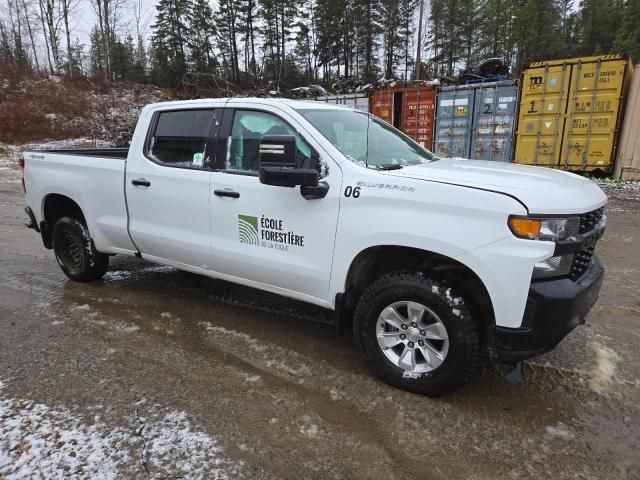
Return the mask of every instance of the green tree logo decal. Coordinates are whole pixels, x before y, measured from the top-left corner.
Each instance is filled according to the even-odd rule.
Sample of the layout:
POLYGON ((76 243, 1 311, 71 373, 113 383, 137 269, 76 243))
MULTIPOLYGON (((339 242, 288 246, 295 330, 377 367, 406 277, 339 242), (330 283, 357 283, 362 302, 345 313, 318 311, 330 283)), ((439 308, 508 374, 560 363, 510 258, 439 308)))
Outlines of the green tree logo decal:
POLYGON ((257 217, 250 216, 244 215, 238 215, 238 220, 239 238, 241 243, 255 245, 259 245, 258 226, 258 221, 257 217))

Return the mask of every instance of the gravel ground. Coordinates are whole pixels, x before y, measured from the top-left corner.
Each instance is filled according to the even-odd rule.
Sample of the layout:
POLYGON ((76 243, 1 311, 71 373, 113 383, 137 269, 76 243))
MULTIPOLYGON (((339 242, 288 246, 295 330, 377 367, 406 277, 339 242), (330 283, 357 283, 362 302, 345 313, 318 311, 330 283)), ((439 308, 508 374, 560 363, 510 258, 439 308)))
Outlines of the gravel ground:
POLYGON ((15 161, 0 158, 0 478, 278 478, 293 479, 360 478, 383 479, 640 478, 640 296, 640 204, 638 184, 627 182, 600 182, 610 196, 607 233, 597 248, 608 270, 601 297, 587 320, 551 353, 523 364, 523 380, 515 386, 504 378, 505 369, 492 366, 460 392, 438 400, 413 395, 382 384, 370 375, 350 337, 336 335, 323 310, 271 295, 136 260, 115 257, 104 281, 82 285, 68 281, 34 232, 23 227, 23 203, 15 161))

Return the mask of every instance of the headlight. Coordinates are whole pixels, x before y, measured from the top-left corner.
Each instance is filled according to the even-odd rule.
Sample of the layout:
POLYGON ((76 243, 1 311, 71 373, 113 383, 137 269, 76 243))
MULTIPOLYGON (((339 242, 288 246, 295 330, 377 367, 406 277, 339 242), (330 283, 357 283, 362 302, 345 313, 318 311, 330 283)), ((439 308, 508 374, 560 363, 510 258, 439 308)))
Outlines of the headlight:
POLYGON ((566 275, 570 272, 574 254, 570 254, 551 257, 536 264, 535 263, 533 274, 534 279, 553 277, 566 275))
POLYGON ((580 219, 579 217, 558 218, 538 218, 515 216, 510 216, 508 221, 509 227, 514 235, 520 238, 536 240, 561 241, 569 238, 578 234, 580 219))

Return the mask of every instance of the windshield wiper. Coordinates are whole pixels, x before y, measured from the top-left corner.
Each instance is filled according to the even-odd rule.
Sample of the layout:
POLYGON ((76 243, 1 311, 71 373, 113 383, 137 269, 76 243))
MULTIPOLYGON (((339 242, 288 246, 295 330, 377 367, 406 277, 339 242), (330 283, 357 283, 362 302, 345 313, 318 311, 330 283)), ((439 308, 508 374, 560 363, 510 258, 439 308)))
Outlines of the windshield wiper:
POLYGON ((402 169, 404 165, 398 164, 384 164, 386 165, 381 165, 377 166, 377 170, 387 171, 391 170, 395 170, 402 169))

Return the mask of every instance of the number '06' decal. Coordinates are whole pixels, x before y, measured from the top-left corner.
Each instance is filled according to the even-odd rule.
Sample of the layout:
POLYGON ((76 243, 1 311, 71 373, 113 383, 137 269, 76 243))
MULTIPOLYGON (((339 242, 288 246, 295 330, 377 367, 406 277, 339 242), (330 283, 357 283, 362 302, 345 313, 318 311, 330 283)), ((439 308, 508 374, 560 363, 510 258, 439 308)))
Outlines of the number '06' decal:
POLYGON ((359 198, 361 189, 361 187, 357 186, 358 187, 347 186, 345 189, 344 193, 345 197, 348 197, 359 198))

